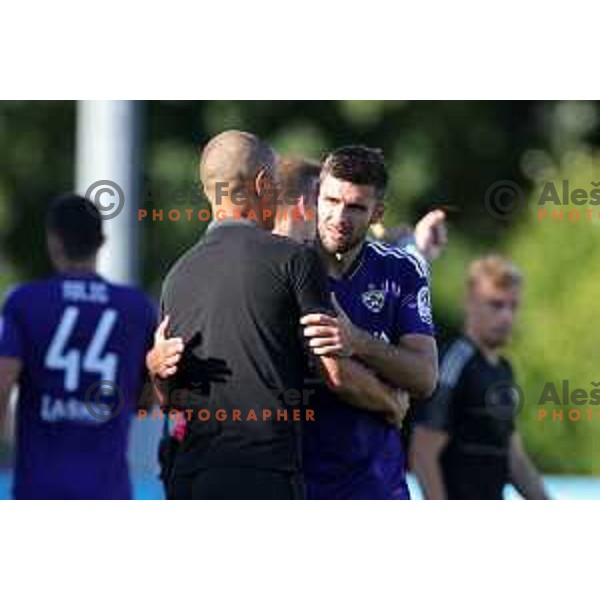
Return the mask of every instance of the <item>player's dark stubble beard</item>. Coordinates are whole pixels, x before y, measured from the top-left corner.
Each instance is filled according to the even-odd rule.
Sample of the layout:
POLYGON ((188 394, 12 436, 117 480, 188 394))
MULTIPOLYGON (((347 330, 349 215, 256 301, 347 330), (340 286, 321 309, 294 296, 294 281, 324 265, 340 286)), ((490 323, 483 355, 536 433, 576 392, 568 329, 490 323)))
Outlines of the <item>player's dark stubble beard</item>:
POLYGON ((366 240, 370 225, 368 221, 364 226, 359 229, 355 228, 353 232, 340 242, 335 242, 328 234, 327 228, 333 225, 321 222, 317 215, 317 240, 319 244, 329 255, 342 257, 346 254, 352 251, 363 244, 366 240))
POLYGON ((339 265, 343 263, 342 272, 354 262, 354 259, 360 252, 366 240, 368 231, 368 226, 364 228, 362 232, 355 232, 342 244, 334 242, 328 238, 326 230, 322 235, 320 223, 318 221, 317 226, 317 246, 324 257, 326 263, 330 266, 336 265, 339 271, 339 265))

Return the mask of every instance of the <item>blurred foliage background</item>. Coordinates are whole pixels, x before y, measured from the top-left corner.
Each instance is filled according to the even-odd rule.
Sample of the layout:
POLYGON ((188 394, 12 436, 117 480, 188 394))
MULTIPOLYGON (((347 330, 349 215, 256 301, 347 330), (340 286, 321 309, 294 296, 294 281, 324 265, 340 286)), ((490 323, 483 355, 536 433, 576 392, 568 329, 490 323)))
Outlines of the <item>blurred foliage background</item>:
MULTIPOLYGON (((434 205, 449 205, 450 247, 433 268, 434 307, 441 344, 461 329, 463 284, 467 263, 483 252, 502 251, 519 263, 526 276, 525 302, 515 338, 506 353, 512 360, 526 399, 519 421, 528 447, 541 470, 557 473, 600 474, 600 412, 596 406, 592 421, 570 422, 565 412, 564 421, 538 420, 538 401, 545 381, 554 381, 559 389, 563 378, 589 392, 593 381, 600 381, 595 352, 598 344, 597 307, 600 300, 600 281, 594 269, 600 262, 600 209, 594 206, 594 222, 537 220, 537 201, 544 181, 571 180, 589 191, 591 181, 600 181, 598 152, 600 144, 599 102, 289 101, 156 101, 140 103, 144 125, 142 202, 148 207, 166 208, 165 200, 153 190, 196 189, 198 149, 214 134, 229 127, 249 130, 266 139, 281 153, 320 158, 328 149, 353 142, 383 148, 392 175, 385 225, 412 223, 434 205), (494 216, 486 206, 486 191, 498 181, 513 181, 524 193, 521 210, 494 216)), ((74 174, 76 102, 0 101, 0 295, 13 283, 46 275, 50 271, 42 233, 45 201, 54 195, 72 190, 74 174)), ((143 221, 142 226, 143 287, 156 297, 164 274, 177 256, 197 239, 205 225, 199 222, 143 221)))

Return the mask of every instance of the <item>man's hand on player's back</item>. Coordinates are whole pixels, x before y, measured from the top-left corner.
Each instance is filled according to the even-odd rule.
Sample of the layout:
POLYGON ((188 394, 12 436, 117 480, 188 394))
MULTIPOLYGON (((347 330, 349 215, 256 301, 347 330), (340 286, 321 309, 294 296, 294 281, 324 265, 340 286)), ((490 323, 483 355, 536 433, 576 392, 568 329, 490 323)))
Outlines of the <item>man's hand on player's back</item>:
POLYGON ((169 317, 167 314, 157 328, 154 337, 154 346, 148 353, 146 359, 146 366, 151 376, 166 379, 176 374, 178 363, 180 362, 185 346, 182 338, 179 337, 167 338, 168 333, 169 317))

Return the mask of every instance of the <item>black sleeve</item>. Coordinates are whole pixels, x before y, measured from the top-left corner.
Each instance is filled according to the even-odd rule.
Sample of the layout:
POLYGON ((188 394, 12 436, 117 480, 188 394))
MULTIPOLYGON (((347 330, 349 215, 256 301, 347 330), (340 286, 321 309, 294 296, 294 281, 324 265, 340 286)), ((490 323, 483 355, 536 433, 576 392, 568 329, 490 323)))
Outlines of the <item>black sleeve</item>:
POLYGON ((415 424, 437 430, 450 432, 452 421, 451 416, 456 392, 466 365, 473 355, 473 350, 471 346, 462 340, 458 340, 451 345, 444 354, 440 365, 438 386, 430 399, 417 408, 415 419, 415 424))
POLYGON ((315 249, 309 246, 304 246, 292 256, 288 263, 288 275, 290 279, 290 284, 294 292, 300 311, 301 316, 316 312, 329 314, 335 316, 328 288, 327 276, 321 259, 315 249))

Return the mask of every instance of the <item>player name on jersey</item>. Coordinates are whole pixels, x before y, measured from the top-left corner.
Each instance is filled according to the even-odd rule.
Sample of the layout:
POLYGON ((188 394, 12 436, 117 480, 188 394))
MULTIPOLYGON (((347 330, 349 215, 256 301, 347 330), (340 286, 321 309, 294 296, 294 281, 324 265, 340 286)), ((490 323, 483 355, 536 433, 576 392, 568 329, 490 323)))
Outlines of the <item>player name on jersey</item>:
POLYGON ((99 304, 107 304, 110 298, 108 286, 104 282, 79 280, 67 280, 62 282, 62 290, 63 300, 67 302, 87 302, 99 304))
MULTIPOLYGON (((40 413, 41 419, 45 422, 52 423, 69 421, 79 424, 101 425, 103 421, 99 419, 89 408, 84 401, 74 398, 54 398, 49 395, 43 395, 41 400, 40 413)), ((111 405, 105 404, 94 403, 95 410, 104 412, 109 416, 111 409, 111 405)))

